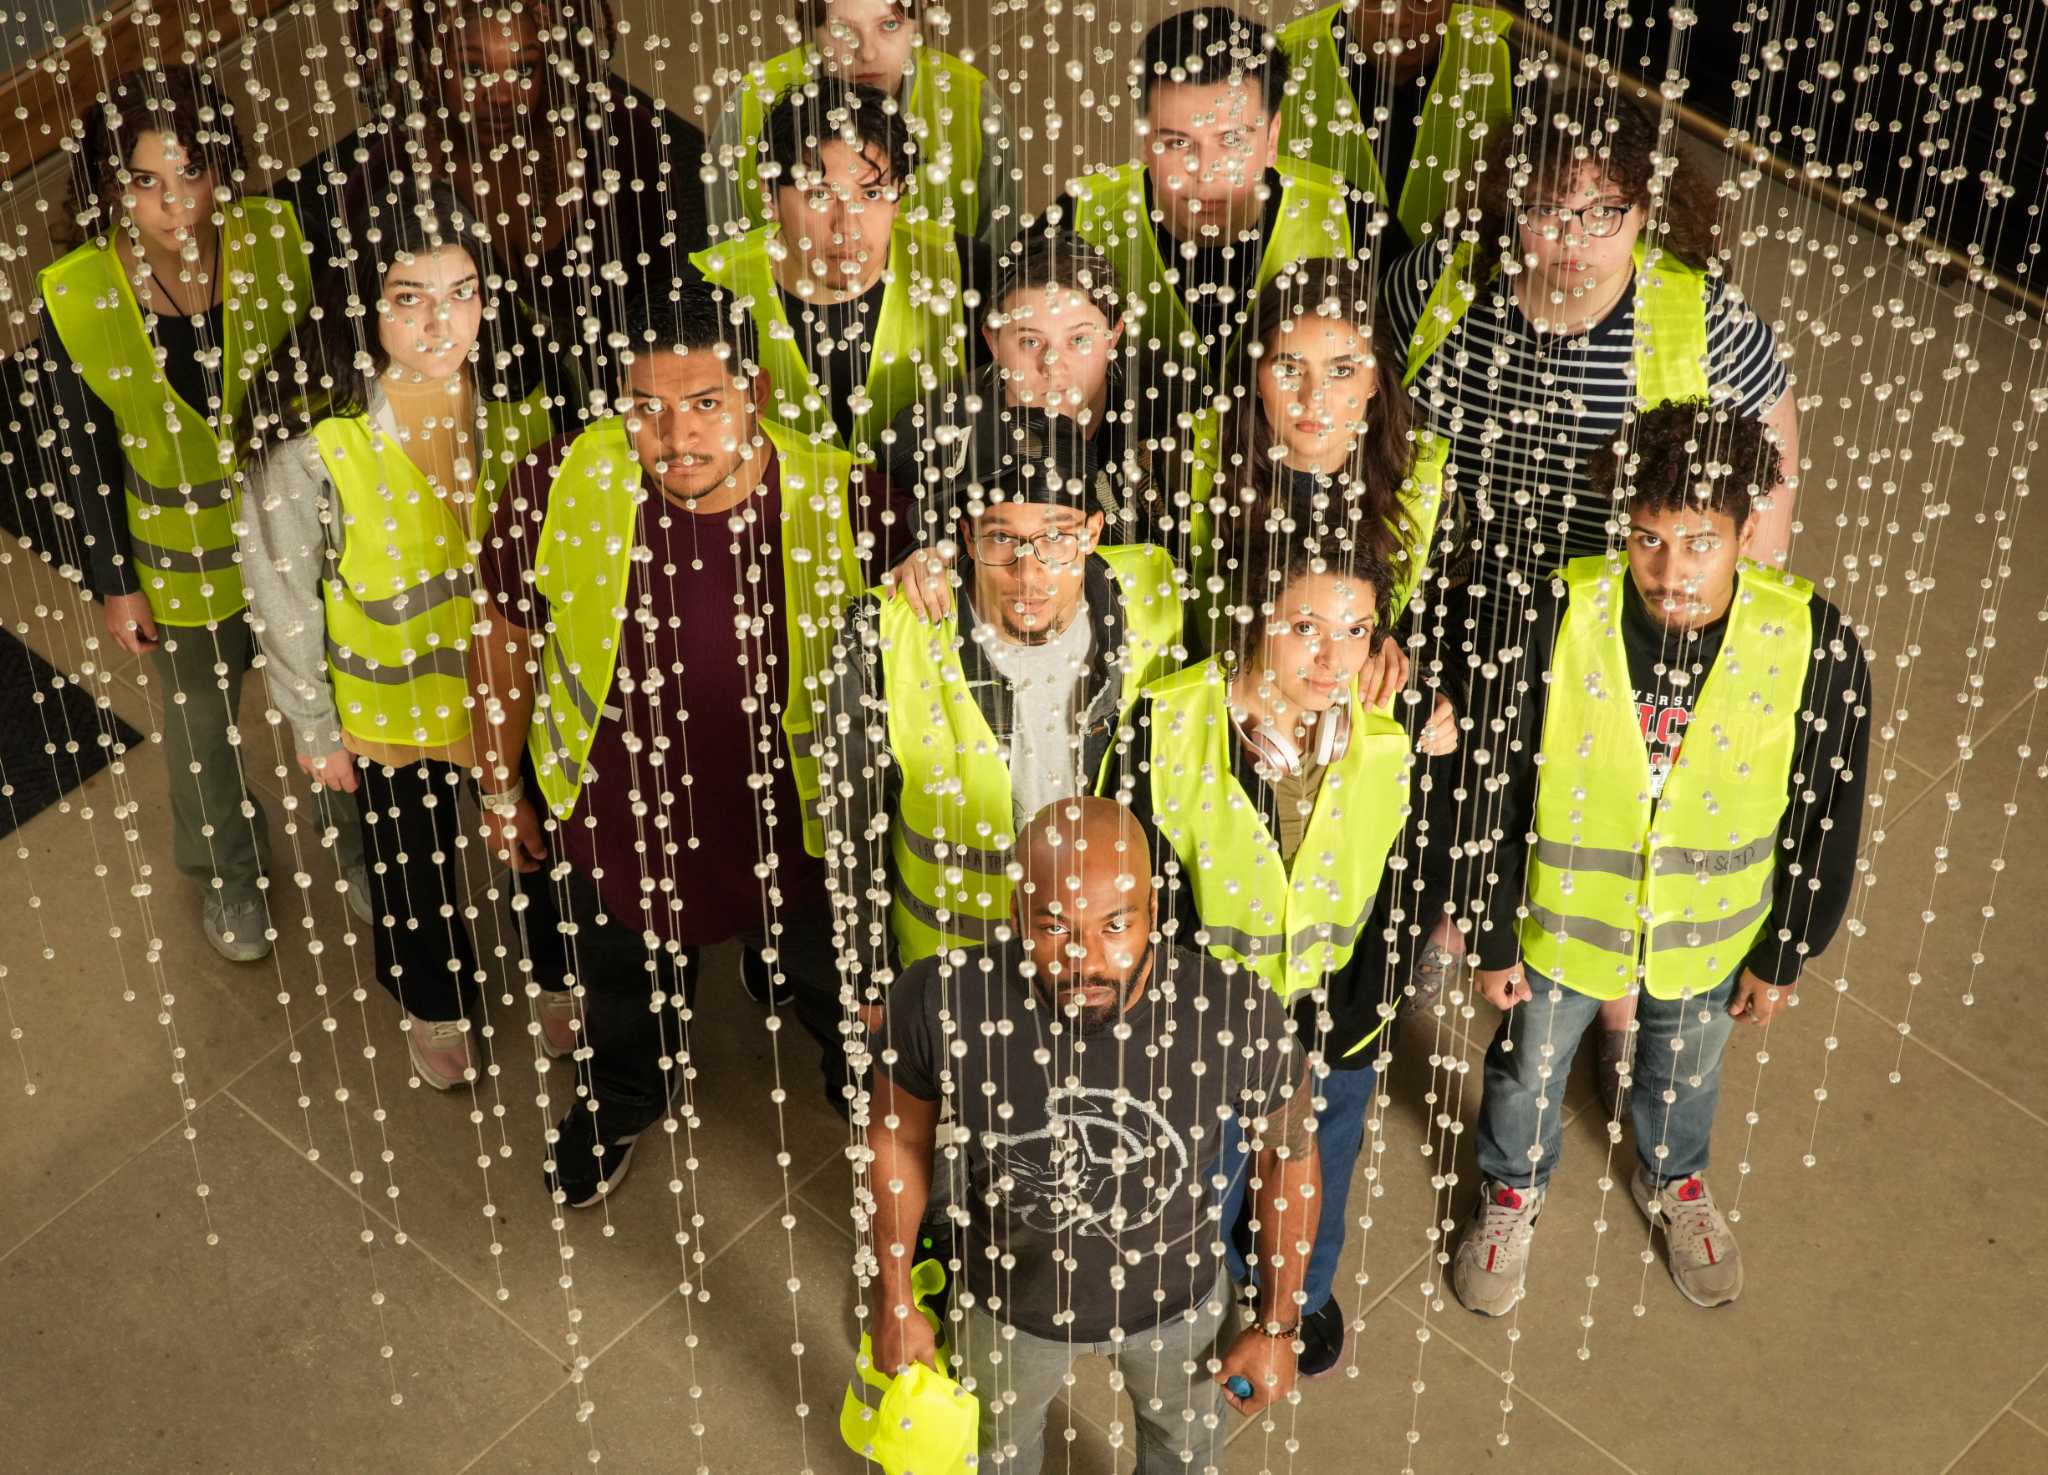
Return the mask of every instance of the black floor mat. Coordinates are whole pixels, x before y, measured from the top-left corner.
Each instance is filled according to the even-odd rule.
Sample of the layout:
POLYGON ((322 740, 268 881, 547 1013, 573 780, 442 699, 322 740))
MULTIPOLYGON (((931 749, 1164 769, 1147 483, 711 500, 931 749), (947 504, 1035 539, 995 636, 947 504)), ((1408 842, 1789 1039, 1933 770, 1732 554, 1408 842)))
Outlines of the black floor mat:
POLYGON ((103 732, 116 744, 135 748, 142 737, 110 711, 99 712, 91 697, 8 632, 0 631, 0 837, 8 834, 108 765, 114 748, 100 743, 103 732))

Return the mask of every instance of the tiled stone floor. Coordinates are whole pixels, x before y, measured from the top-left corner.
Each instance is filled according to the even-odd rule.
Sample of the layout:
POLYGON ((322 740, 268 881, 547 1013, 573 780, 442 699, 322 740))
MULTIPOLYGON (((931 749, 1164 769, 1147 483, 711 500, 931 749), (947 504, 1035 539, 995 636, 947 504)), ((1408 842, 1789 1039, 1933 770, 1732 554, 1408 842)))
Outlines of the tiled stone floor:
MULTIPOLYGON (((2048 1028, 2031 995, 2048 978, 2038 694, 2048 569, 2004 471, 2028 452, 2023 396, 2032 344, 1992 311, 1957 320, 1951 297, 1830 216, 1766 187, 1742 207, 1743 220, 1803 234, 1741 255, 1736 273, 1794 351, 1808 458, 1797 563, 1867 626, 1885 735, 1874 758, 1868 889, 1855 930, 1813 967, 1765 1062, 1746 1044, 1731 1054, 1716 1173, 1724 1202, 1739 1194, 1750 1290, 1736 1307, 1702 1314, 1672 1290, 1620 1185, 1602 1197, 1606 1134, 1582 1084, 1526 1304, 1512 1326, 1472 1319, 1437 1289, 1430 1231, 1470 1206, 1470 1152, 1446 1204, 1422 1148, 1475 1116, 1483 1016, 1453 1040, 1410 1028, 1388 1080, 1376 1179, 1355 1185, 1350 1361, 1290 1409, 1236 1430, 1228 1471, 1845 1472, 2027 1475, 2048 1468, 2048 1028), (1943 381, 1956 335, 1973 342, 1976 373, 1943 381), (1981 645, 1979 608, 1996 597, 2000 642, 1981 645), (1432 1072, 1432 1054, 1475 1067, 1463 1078, 1432 1072)), ((541 1124, 520 1004, 490 1010, 501 1071, 469 1098, 407 1089, 393 1011, 346 932, 325 858, 301 831, 307 900, 291 902, 278 961, 237 969, 212 957, 167 858, 156 754, 140 753, 0 843, 0 983, 17 1041, 0 1052, 0 1471, 503 1472, 585 1468, 760 1475, 856 1469, 835 1431, 853 1331, 847 1133, 818 1098, 808 1057, 744 1000, 728 955, 713 959, 695 1028, 694 1124, 645 1147, 618 1201, 555 1226, 538 1184, 541 1124), (132 897, 134 856, 155 862, 154 893, 132 897)), ((0 550, 0 620, 70 670, 84 665, 76 600, 20 549, 0 550)), ((1049 1468, 1085 1475, 1130 1469, 1104 1369, 1083 1365, 1049 1468)), ((252 686, 244 727, 281 856, 290 856, 275 743, 252 686)), ((155 726, 139 663, 123 657, 98 679, 137 728, 155 726)), ((488 944, 505 932, 479 862, 474 891, 488 944)))

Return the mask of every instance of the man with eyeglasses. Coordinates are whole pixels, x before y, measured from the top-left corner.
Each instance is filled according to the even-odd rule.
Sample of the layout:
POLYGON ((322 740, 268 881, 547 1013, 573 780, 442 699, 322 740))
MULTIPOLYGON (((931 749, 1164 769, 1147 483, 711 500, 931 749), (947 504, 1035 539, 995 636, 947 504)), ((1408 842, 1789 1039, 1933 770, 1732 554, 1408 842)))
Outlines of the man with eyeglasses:
POLYGON ((995 941, 1008 923, 1014 836, 1025 819, 1058 799, 1090 793, 1125 748, 1127 714, 1145 682, 1176 669, 1183 658, 1181 614, 1170 557, 1155 546, 1097 547, 1104 521, 1096 482, 1107 474, 1075 420, 1013 406, 984 416, 960 449, 949 479, 960 507, 956 528, 964 573, 950 611, 929 621, 906 601, 875 594, 852 608, 838 680, 825 706, 836 715, 837 742, 821 755, 828 860, 867 1005, 879 1005, 890 978, 916 960, 995 941))
POLYGON ((501 854, 520 873, 546 868, 553 881, 522 914, 538 1033, 549 1056, 587 1050, 546 1169, 557 1203, 587 1208, 618 1187, 636 1139, 666 1113, 688 1044, 683 1011, 695 992, 700 949, 738 938, 743 980, 758 1000, 793 1001, 796 1016, 824 1045, 828 1097, 847 1110, 839 989, 828 929, 821 866, 805 850, 786 695, 793 648, 831 629, 830 585, 859 589, 879 574, 891 535, 909 509, 869 483, 862 497, 850 456, 762 419, 763 390, 713 293, 699 283, 671 299, 638 303, 626 329, 632 356, 618 412, 551 443, 511 478, 480 559, 479 637, 471 647, 485 779, 501 854), (561 906, 575 929, 558 938, 561 906))
POLYGON ((980 301, 993 282, 985 245, 930 217, 930 198, 908 194, 915 143, 895 101, 877 89, 824 78, 781 99, 768 113, 759 145, 762 202, 767 223, 732 240, 717 242, 691 258, 700 271, 750 323, 772 391, 770 417, 800 433, 825 436, 864 459, 876 460, 886 427, 917 398, 962 377, 984 357, 978 333, 980 301))

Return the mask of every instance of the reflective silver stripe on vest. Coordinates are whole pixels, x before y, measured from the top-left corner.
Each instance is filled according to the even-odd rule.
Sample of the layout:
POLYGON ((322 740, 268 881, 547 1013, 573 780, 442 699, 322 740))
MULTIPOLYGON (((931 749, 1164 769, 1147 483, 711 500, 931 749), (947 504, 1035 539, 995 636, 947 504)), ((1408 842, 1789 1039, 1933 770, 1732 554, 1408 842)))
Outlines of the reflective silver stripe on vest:
POLYGON ((224 548, 203 550, 197 553, 167 549, 131 537, 131 549, 134 559, 144 567, 165 572, 200 573, 235 567, 238 563, 237 548, 232 545, 224 548))
POLYGON ((1765 836, 1736 849, 1712 849, 1681 847, 1660 847, 1652 853, 1652 874, 1691 874, 1707 876, 1722 876, 1734 874, 1770 860, 1776 841, 1776 836, 1765 836))
POLYGON ((1527 908, 1530 919, 1547 935, 1570 941, 1582 942, 1605 951, 1634 956, 1636 934, 1634 930, 1616 928, 1588 918, 1567 917, 1530 902, 1527 908))
POLYGON ((559 683, 588 724, 594 729, 600 716, 599 706, 576 677, 569 672, 551 642, 545 649, 551 678, 559 683))
POLYGON ((468 599, 473 591, 467 572, 458 570, 449 575, 432 577, 386 598, 363 599, 350 592, 347 599, 374 622, 389 626, 402 624, 453 599, 468 599))
POLYGON ((809 731, 793 732, 785 730, 785 734, 791 754, 796 759, 807 759, 815 756, 818 747, 814 733, 809 731))
POLYGON ((1650 946, 1653 952, 1696 948, 1716 944, 1738 935, 1766 916, 1770 910, 1771 898, 1767 895, 1741 912, 1708 920, 1677 920, 1659 924, 1652 932, 1650 946))
POLYGON ((352 652, 346 652, 330 641, 327 646, 327 660, 334 670, 360 680, 382 685, 403 685, 421 676, 436 675, 467 679, 467 660, 464 652, 450 647, 439 647, 421 653, 409 662, 397 665, 379 664, 352 652))
POLYGON ((1328 925, 1326 934, 1322 923, 1302 929, 1295 934, 1290 945, 1291 952, 1297 956, 1311 947, 1321 945, 1336 948, 1347 948, 1353 946, 1369 919, 1370 911, 1370 906, 1353 923, 1344 925, 1328 925))
POLYGON ((1537 863, 1556 870, 1590 872, 1613 875, 1629 880, 1640 880, 1643 873, 1643 861, 1639 852, 1580 845, 1538 838, 1534 855, 1537 863))
POLYGON ((230 500, 231 489, 225 478, 192 483, 188 489, 175 486, 160 486, 150 481, 130 465, 127 469, 127 491, 145 505, 183 509, 189 501, 208 511, 208 504, 219 505, 230 500))
POLYGON ((556 767, 565 777, 576 778, 579 772, 573 755, 553 716, 552 707, 536 705, 534 716, 543 724, 545 740, 549 750, 548 756, 553 759, 556 767))
POLYGON ((905 847, 916 858, 937 865, 957 864, 1000 877, 1011 860, 1011 850, 987 847, 965 840, 941 840, 924 835, 899 819, 895 830, 905 847))
POLYGON ((1224 947, 1244 957, 1261 959, 1279 954, 1285 946, 1285 936, 1279 933, 1256 936, 1230 926, 1208 926, 1197 930, 1196 941, 1204 947, 1224 947))
POLYGON ((931 930, 945 935, 962 937, 984 944, 995 942, 997 928, 1008 928, 1008 919, 993 920, 953 913, 942 920, 938 909, 900 885, 895 890, 895 900, 913 917, 931 930))

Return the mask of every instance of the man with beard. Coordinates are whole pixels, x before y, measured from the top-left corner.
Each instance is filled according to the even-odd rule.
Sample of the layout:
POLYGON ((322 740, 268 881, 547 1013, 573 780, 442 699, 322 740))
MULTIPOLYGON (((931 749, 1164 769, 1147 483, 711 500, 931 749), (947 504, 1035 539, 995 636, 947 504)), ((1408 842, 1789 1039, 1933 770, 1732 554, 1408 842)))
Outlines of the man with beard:
POLYGON ((816 729, 836 736, 818 747, 827 856, 871 1022, 895 970, 926 956, 992 941, 1008 920, 1013 838, 1025 820, 1052 801, 1093 791, 1123 747, 1124 720, 1144 683, 1174 670, 1181 660, 1181 610, 1172 562, 1164 550, 1144 545, 1097 547, 1104 522, 1096 487, 1106 475, 1075 420, 1009 406, 977 420, 950 479, 952 539, 968 569, 952 607, 927 621, 906 598, 878 592, 849 611, 845 647, 816 729))
POLYGON ((1084 797, 1053 802, 1022 827, 1007 932, 990 946, 918 962, 891 990, 869 1137, 876 1272, 869 1298, 875 1365, 891 1375, 919 1360, 938 1367, 934 1336, 913 1305, 911 1249, 938 1171, 947 1179, 961 1282, 954 1299, 951 1373, 982 1399, 981 1448, 1017 1475, 1035 1475, 1043 1460, 1048 1408, 1080 1354, 1111 1358, 1134 1397, 1138 1475, 1210 1468, 1222 1452, 1221 1399, 1249 1416, 1293 1391, 1303 1272, 1313 1239, 1318 1178, 1311 1102, 1318 1085, 1282 1009, 1255 977, 1162 941, 1156 926, 1154 878, 1143 828, 1115 801, 1084 797), (1234 1335, 1215 1204, 1229 1176, 1253 1172, 1262 1285, 1257 1324, 1234 1335), (1244 1118, 1251 1162, 1221 1155, 1224 1122, 1244 1118), (953 1115, 941 1146, 937 1123, 942 1099, 953 1115))
POLYGON ((619 1186, 634 1140, 663 1114, 688 1057, 687 1012, 702 948, 737 938, 744 944, 742 978, 760 999, 779 967, 799 1018, 825 1045, 828 1096, 845 1110, 839 1000, 818 864, 805 852, 784 686, 793 648, 829 625, 820 590, 826 572, 853 588, 869 577, 850 550, 886 551, 885 537, 856 520, 884 508, 887 494, 825 496, 846 517, 836 529, 806 507, 851 480, 851 460, 759 417, 761 386, 708 287, 637 304, 628 326, 633 352, 618 413, 551 443, 511 478, 481 556, 480 637, 473 645, 485 806, 495 814, 501 852, 520 873, 548 866, 551 880, 523 916, 537 990, 536 1022, 548 1055, 593 1051, 547 1167, 549 1187, 570 1207, 588 1207, 619 1186), (555 900, 565 901, 573 929, 556 938, 555 900))

